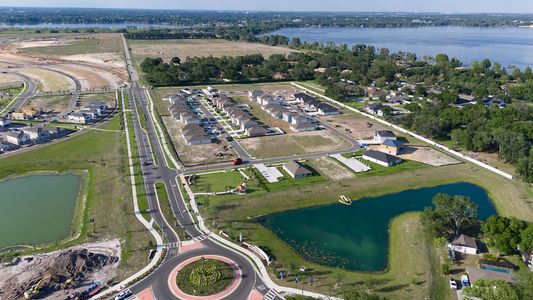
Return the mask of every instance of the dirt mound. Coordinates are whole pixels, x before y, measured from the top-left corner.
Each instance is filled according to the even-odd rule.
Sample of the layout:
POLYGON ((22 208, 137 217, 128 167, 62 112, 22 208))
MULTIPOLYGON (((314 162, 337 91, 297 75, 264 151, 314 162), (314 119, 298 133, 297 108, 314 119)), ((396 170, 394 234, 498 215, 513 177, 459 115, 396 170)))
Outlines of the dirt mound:
POLYGON ((33 298, 45 298, 54 295, 54 297, 68 295, 81 288, 82 289, 89 283, 95 280, 95 275, 110 267, 118 262, 119 257, 102 253, 96 253, 84 248, 77 248, 75 249, 69 249, 41 258, 35 257, 32 262, 37 264, 27 270, 25 278, 13 277, 0 284, 0 299, 20 299, 24 297, 24 293, 30 290, 34 290, 33 298))

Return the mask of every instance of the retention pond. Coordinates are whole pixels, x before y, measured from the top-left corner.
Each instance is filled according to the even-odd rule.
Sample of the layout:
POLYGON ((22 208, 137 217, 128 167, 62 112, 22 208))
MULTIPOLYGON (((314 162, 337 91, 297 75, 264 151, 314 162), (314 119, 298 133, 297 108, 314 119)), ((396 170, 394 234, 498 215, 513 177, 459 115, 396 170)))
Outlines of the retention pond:
POLYGON ((353 202, 351 206, 336 204, 314 207, 278 213, 262 217, 257 220, 306 259, 313 262, 332 267, 342 267, 347 270, 355 271, 374 272, 386 270, 388 262, 389 225, 394 218, 404 213, 414 211, 421 211, 425 208, 432 206, 432 198, 439 193, 446 193, 452 195, 465 195, 478 205, 478 214, 481 219, 485 219, 497 213, 485 190, 476 185, 465 183, 456 183, 405 191, 378 197, 364 198, 353 202))
POLYGON ((17 245, 33 245, 56 241, 67 237, 71 232, 74 213, 80 189, 81 176, 70 174, 62 175, 33 175, 8 179, 0 182, 0 248, 17 245))

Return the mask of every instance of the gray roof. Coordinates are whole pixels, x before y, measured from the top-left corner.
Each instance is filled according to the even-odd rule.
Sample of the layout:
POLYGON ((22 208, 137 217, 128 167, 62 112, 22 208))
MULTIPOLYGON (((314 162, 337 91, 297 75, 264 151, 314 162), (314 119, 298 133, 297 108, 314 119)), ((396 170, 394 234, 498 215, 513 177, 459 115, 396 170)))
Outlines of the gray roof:
POLYGON ((466 235, 462 234, 460 236, 452 241, 452 245, 464 246, 472 248, 478 249, 478 247, 475 239, 466 235))
POLYGON ((290 161, 285 164, 285 168, 291 173, 295 176, 302 175, 311 175, 312 173, 311 171, 304 167, 298 162, 293 160, 294 161, 290 161))
POLYGON ((397 140, 389 139, 385 139, 382 144, 386 146, 397 148, 401 148, 403 146, 403 142, 397 140))
POLYGON ((395 156, 391 155, 378 151, 372 150, 368 150, 362 155, 371 158, 387 163, 387 164, 396 162, 399 158, 395 156))
POLYGON ((382 131, 378 131, 375 133, 381 137, 390 137, 388 138, 396 137, 396 136, 392 131, 386 130, 380 130, 382 131))

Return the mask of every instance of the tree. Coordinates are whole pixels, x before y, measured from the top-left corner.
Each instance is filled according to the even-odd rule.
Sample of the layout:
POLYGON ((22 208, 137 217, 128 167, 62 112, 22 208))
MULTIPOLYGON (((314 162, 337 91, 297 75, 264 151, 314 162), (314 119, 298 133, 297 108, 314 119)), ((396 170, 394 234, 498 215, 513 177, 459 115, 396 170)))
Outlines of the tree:
POLYGON ((521 271, 516 273, 515 279, 516 279, 515 285, 517 289, 520 299, 533 299, 533 272, 532 272, 525 270, 526 271, 521 271))
POLYGON ((476 297, 480 298, 484 300, 520 300, 517 291, 513 286, 506 282, 499 280, 490 280, 478 279, 473 286, 464 288, 463 291, 466 296, 476 297))
POLYGON ((446 66, 449 61, 449 59, 448 55, 444 54, 438 54, 435 56, 435 60, 438 65, 442 66, 446 66))
POLYGON ((422 222, 435 236, 457 236, 466 229, 474 227, 478 223, 477 214, 477 205, 471 201, 468 197, 458 195, 452 196, 441 193, 435 196, 432 201, 435 208, 426 208, 421 217, 422 222))
POLYGON ((521 241, 521 234, 523 230, 527 228, 527 223, 514 217, 509 218, 498 216, 490 216, 482 225, 483 234, 488 238, 490 244, 503 254, 512 254, 517 252, 517 246, 521 241))
POLYGON ((520 249, 525 252, 530 253, 533 251, 533 224, 528 224, 527 228, 523 230, 520 234, 520 249))
POLYGON ((179 57, 175 56, 176 57, 172 57, 171 62, 173 64, 179 64, 181 63, 181 59, 179 57))

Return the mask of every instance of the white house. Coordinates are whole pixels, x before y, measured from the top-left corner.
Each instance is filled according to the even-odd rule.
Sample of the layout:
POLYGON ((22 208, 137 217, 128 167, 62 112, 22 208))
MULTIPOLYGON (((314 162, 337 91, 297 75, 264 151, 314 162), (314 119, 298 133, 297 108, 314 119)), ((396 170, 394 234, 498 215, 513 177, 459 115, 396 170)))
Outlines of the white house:
POLYGON ((388 130, 382 130, 374 132, 374 141, 381 144, 386 140, 388 139, 391 140, 397 140, 397 138, 393 132, 388 130))
POLYGON ((475 239, 466 235, 462 234, 457 238, 455 239, 450 243, 448 245, 449 248, 455 251, 467 254, 475 255, 478 254, 479 250, 475 239))
POLYGON ((391 155, 378 151, 372 150, 368 150, 363 154, 362 158, 366 160, 370 161, 383 166, 388 167, 398 164, 402 162, 402 159, 398 157, 391 155))
POLYGON ((6 141, 9 143, 16 145, 20 145, 28 142, 29 140, 29 138, 27 134, 26 135, 23 131, 19 131, 17 132, 11 132, 6 135, 6 141))
POLYGON ((78 113, 75 113, 68 115, 68 119, 70 122, 80 124, 84 124, 91 120, 91 117, 83 114, 78 113))

